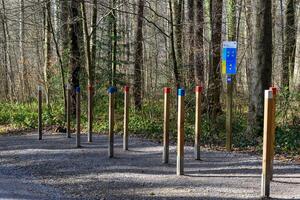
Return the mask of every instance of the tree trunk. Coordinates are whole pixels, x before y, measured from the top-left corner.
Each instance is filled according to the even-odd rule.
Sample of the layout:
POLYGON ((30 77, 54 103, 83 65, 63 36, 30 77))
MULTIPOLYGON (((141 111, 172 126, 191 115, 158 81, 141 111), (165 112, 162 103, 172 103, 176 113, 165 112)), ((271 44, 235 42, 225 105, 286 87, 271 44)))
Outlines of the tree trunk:
POLYGON ((194 55, 195 53, 194 62, 195 67, 194 65, 195 73, 194 71, 195 77, 196 85, 203 85, 204 83, 204 55, 203 36, 204 32, 203 31, 204 18, 203 11, 203 0, 195 0, 196 13, 195 18, 195 50, 194 55))
POLYGON ((173 61, 173 70, 176 84, 177 88, 180 84, 181 80, 179 75, 177 59, 175 47, 175 43, 174 28, 174 23, 172 0, 169 0, 170 19, 170 37, 171 57, 173 61))
POLYGON ((8 29, 7 21, 6 17, 6 9, 4 0, 2 0, 2 10, 3 8, 2 19, 3 36, 4 42, 4 62, 5 66, 7 69, 7 76, 8 82, 7 80, 8 87, 8 91, 7 95, 9 96, 10 101, 14 100, 15 92, 14 87, 15 89, 14 73, 12 67, 11 62, 10 37, 8 29))
POLYGON ((51 66, 51 59, 52 55, 51 46, 51 34, 50 30, 51 16, 51 1, 47 1, 45 6, 44 21, 44 70, 43 68, 44 81, 46 96, 46 105, 49 106, 49 96, 50 98, 49 90, 50 84, 49 86, 48 78, 49 76, 48 71, 51 66))
POLYGON ((194 0, 188 0, 188 21, 189 25, 188 36, 189 45, 188 54, 188 64, 189 68, 188 77, 188 82, 190 87, 194 84, 195 80, 194 71, 194 53, 195 49, 194 46, 195 42, 194 33, 194 28, 195 24, 194 23, 194 0))
POLYGON ((72 0, 71 3, 70 21, 69 36, 71 44, 70 47, 70 63, 69 61, 70 67, 70 78, 69 82, 71 86, 71 111, 74 116, 76 112, 76 97, 75 88, 80 86, 79 85, 79 77, 81 69, 82 60, 81 57, 82 57, 81 52, 80 46, 82 46, 82 38, 80 38, 82 35, 82 28, 79 8, 80 10, 80 0, 72 0))
POLYGON ((135 54, 134 73, 134 97, 135 107, 137 110, 141 110, 142 106, 142 95, 141 97, 142 91, 141 92, 142 86, 142 71, 141 71, 143 63, 143 22, 144 8, 145 0, 139 0, 138 7, 137 25, 136 34, 136 45, 135 54))
POLYGON ((290 84, 290 80, 293 80, 293 76, 295 59, 295 49, 296 39, 295 12, 295 4, 294 0, 289 0, 287 1, 286 14, 285 39, 285 46, 283 62, 282 69, 282 88, 289 90, 290 84))
POLYGON ((208 93, 209 105, 209 112, 211 119, 216 119, 217 114, 221 111, 220 97, 221 89, 221 85, 220 62, 221 42, 222 28, 222 9, 223 1, 221 0, 212 0, 210 1, 211 17, 211 25, 212 29, 211 33, 212 41, 211 49, 212 53, 212 62, 209 71, 209 89, 208 93))
POLYGON ((253 61, 251 66, 249 66, 250 95, 249 109, 248 120, 248 128, 247 132, 250 137, 254 138, 262 134, 263 126, 263 122, 264 90, 268 89, 271 84, 272 62, 272 4, 271 0, 254 0, 253 15, 253 61))
POLYGON ((299 13, 297 18, 298 25, 297 34, 296 51, 295 55, 298 55, 295 58, 294 77, 293 82, 293 90, 296 92, 300 92, 300 55, 299 57, 300 53, 300 13, 299 13))
POLYGON ((179 79, 177 83, 177 87, 182 87, 183 85, 183 81, 181 77, 180 79, 180 74, 182 74, 183 66, 183 18, 182 20, 183 14, 183 0, 173 0, 174 13, 175 29, 174 34, 175 32, 175 42, 176 52, 175 50, 176 56, 179 79))

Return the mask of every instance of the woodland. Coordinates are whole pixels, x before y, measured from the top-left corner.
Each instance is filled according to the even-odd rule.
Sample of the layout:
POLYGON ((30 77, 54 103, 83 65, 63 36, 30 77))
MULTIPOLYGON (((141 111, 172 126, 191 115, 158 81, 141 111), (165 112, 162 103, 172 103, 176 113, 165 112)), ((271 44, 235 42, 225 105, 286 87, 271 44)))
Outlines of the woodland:
POLYGON ((44 126, 64 130, 66 125, 66 85, 71 85, 71 96, 72 126, 75 127, 75 87, 81 87, 82 123, 82 132, 104 133, 108 132, 108 98, 107 89, 111 86, 117 87, 116 100, 116 118, 115 131, 121 133, 123 126, 123 87, 128 84, 130 92, 129 133, 157 140, 162 140, 163 122, 163 87, 172 87, 170 127, 171 127, 171 140, 176 140, 177 88, 186 89, 185 122, 186 141, 192 144, 194 136, 195 104, 195 87, 200 85, 204 88, 202 98, 201 144, 212 147, 217 146, 225 146, 226 99, 228 92, 232 92, 233 106, 232 117, 233 145, 235 149, 249 149, 258 151, 262 149, 264 102, 264 91, 273 85, 278 88, 276 103, 276 153, 299 155, 300 143, 300 0, 295 0, 0 0, 0 133, 18 130, 34 129, 38 126, 37 105, 37 86, 43 86, 43 118, 44 126), (237 73, 233 77, 232 87, 228 87, 226 76, 221 71, 222 45, 224 41, 237 41, 237 73))

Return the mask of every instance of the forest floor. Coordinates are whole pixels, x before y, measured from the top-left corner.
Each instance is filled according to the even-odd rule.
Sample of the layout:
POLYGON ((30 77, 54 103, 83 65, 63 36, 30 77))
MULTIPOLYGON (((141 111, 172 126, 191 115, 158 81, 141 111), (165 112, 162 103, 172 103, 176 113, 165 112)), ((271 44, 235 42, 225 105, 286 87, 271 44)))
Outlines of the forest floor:
MULTIPOLYGON (((230 153, 205 149, 201 151, 202 161, 193 160, 193 147, 185 147, 185 176, 176 176, 176 146, 170 146, 170 165, 162 164, 162 149, 161 144, 138 138, 130 138, 129 151, 122 151, 122 136, 115 136, 115 158, 107 158, 107 136, 95 134, 93 143, 86 143, 86 135, 82 136, 82 142, 83 148, 75 149, 75 136, 68 140, 63 134, 45 134, 42 141, 37 140, 37 133, 28 133, 23 135, 9 136, 11 135, 0 136, 0 199, 100 199, 107 200, 114 199, 118 200, 125 199, 206 199, 210 200, 229 199, 259 199, 261 180, 261 157, 243 153, 230 153)), ((271 184, 271 199, 300 199, 300 165, 295 163, 286 163, 275 160, 274 179, 271 184)))

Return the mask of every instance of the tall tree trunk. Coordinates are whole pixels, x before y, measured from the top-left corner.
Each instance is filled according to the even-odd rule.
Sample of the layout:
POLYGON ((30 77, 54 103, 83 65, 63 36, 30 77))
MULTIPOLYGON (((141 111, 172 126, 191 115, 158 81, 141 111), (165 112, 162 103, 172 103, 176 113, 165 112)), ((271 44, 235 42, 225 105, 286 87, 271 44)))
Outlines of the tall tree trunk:
POLYGON ((46 96, 46 105, 49 106, 49 96, 50 98, 49 87, 50 87, 48 79, 49 77, 48 71, 51 66, 51 59, 52 55, 51 44, 51 33, 50 29, 51 17, 51 1, 47 1, 45 6, 44 21, 44 67, 43 69, 44 81, 46 96))
POLYGON ((194 31, 194 25, 195 27, 194 18, 194 0, 188 0, 188 20, 189 26, 188 35, 189 47, 188 52, 189 50, 188 57, 188 64, 189 68, 188 77, 188 81, 190 88, 195 81, 194 70, 194 53, 195 49, 194 44, 195 44, 194 31))
POLYGON ((7 73, 8 83, 7 81, 8 87, 8 93, 7 93, 10 99, 10 101, 12 101, 15 95, 14 88, 15 88, 14 77, 14 73, 12 67, 11 62, 10 37, 8 29, 6 11, 5 3, 4 0, 2 0, 2 10, 3 8, 2 19, 3 36, 4 42, 4 63, 7 69, 7 73))
POLYGON ((254 0, 253 15, 253 43, 253 62, 251 66, 249 66, 250 95, 248 122, 247 135, 254 137, 261 135, 263 127, 263 122, 264 90, 268 89, 271 85, 272 63, 272 1, 270 0, 254 0))
POLYGON ((139 0, 138 7, 137 23, 136 36, 136 46, 135 53, 134 72, 134 92, 133 90, 134 96, 135 107, 137 110, 141 110, 142 106, 142 90, 141 92, 142 86, 142 71, 141 71, 143 63, 143 22, 144 8, 145 0, 139 0))
POLYGON ((174 27, 174 22, 173 9, 172 0, 169 0, 170 19, 170 38, 171 56, 173 63, 173 70, 176 84, 177 88, 179 86, 181 81, 180 79, 179 70, 178 72, 178 67, 175 44, 174 27))
POLYGON ((194 55, 195 53, 194 62, 195 76, 195 80, 197 85, 203 85, 204 83, 204 55, 203 36, 204 32, 203 31, 204 17, 203 12, 203 0, 195 0, 195 4, 196 10, 195 8, 196 13, 195 18, 195 50, 194 55))
POLYGON ((300 11, 297 18, 298 25, 297 32, 296 50, 296 54, 295 52, 296 57, 295 58, 295 62, 293 84, 293 90, 296 92, 300 92, 300 55, 299 57, 300 53, 300 11))
POLYGON ((69 35, 71 43, 70 48, 70 63, 69 61, 70 67, 70 78, 69 82, 71 86, 71 111, 75 116, 76 110, 76 97, 75 88, 80 86, 79 85, 79 77, 81 69, 82 61, 81 49, 80 48, 82 44, 82 28, 79 8, 80 10, 80 1, 82 0, 72 0, 71 2, 70 23, 70 35, 69 35))
POLYGON ((177 87, 182 87, 183 85, 183 81, 181 76, 180 78, 180 74, 182 74, 183 66, 183 18, 183 0, 173 0, 174 13, 175 29, 174 34, 175 32, 175 42, 176 52, 177 66, 179 73, 178 72, 179 78, 179 79, 177 83, 177 87))
POLYGON ((209 112, 211 119, 215 119, 217 115, 217 113, 221 111, 220 97, 221 89, 221 85, 220 62, 221 42, 222 28, 222 9, 223 1, 221 0, 212 0, 210 1, 211 17, 211 25, 212 29, 211 34, 212 42, 211 46, 212 56, 212 62, 209 71, 209 90, 208 94, 209 102, 209 112))
POLYGON ((63 64, 64 68, 66 69, 68 65, 69 60, 70 40, 69 34, 70 30, 69 31, 70 15, 70 5, 69 1, 64 0, 60 0, 61 14, 60 18, 61 29, 59 38, 60 37, 59 41, 63 42, 62 43, 61 48, 61 52, 63 64))
POLYGON ((293 80, 293 76, 295 59, 295 52, 296 36, 295 15, 295 4, 294 0, 289 0, 287 1, 286 14, 285 39, 285 46, 283 62, 282 69, 282 88, 289 90, 290 84, 290 80, 293 80))

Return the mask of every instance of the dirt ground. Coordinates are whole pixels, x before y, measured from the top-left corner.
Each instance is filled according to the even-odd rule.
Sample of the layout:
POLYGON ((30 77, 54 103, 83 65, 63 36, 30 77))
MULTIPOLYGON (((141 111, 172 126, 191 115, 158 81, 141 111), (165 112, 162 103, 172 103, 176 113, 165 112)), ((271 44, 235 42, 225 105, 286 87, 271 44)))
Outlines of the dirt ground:
MULTIPOLYGON (((166 200, 177 199, 200 199, 217 200, 222 199, 226 200, 233 199, 260 199, 261 173, 261 157, 246 154, 219 152, 201 149, 201 161, 193 160, 193 147, 185 147, 185 176, 176 176, 176 146, 170 146, 170 165, 162 164, 162 148, 160 144, 137 138, 130 138, 129 151, 122 151, 122 136, 115 136, 115 158, 109 159, 107 155, 107 136, 94 135, 94 143, 87 143, 86 136, 82 136, 82 142, 83 148, 75 149, 75 137, 68 139, 62 134, 45 134, 43 140, 39 141, 36 133, 14 136, 0 136, 0 199, 97 199, 108 200, 113 199, 117 200, 126 199, 162 199, 166 200)), ((300 165, 275 161, 274 180, 271 184, 271 199, 300 199, 300 165)))

